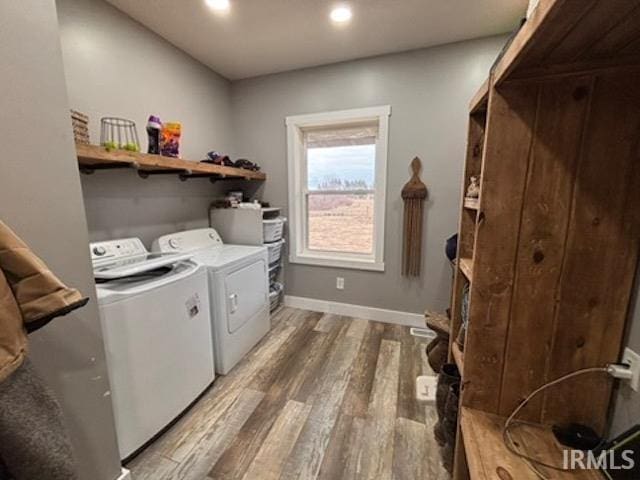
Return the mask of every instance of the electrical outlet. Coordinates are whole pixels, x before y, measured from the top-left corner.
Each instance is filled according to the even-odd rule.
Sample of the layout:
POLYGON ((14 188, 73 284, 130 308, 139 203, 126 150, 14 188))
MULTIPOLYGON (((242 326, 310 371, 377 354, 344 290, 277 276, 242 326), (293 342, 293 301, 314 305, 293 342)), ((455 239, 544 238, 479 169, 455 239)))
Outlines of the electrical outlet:
POLYGON ((343 277, 337 277, 336 280, 336 288, 339 290, 344 290, 345 283, 343 277))
POLYGON ((621 363, 629 365, 630 370, 634 373, 630 381, 630 386, 634 391, 638 391, 640 387, 640 356, 635 352, 629 348, 626 348, 623 355, 622 361, 621 363))

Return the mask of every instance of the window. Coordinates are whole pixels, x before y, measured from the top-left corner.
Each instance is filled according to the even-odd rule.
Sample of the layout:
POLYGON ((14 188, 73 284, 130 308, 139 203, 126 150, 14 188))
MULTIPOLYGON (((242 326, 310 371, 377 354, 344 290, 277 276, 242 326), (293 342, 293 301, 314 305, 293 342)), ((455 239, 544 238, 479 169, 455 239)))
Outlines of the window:
POLYGON ((385 201, 388 122, 390 114, 390 106, 287 117, 289 208, 291 219, 291 237, 290 262, 297 263, 383 271, 385 201))

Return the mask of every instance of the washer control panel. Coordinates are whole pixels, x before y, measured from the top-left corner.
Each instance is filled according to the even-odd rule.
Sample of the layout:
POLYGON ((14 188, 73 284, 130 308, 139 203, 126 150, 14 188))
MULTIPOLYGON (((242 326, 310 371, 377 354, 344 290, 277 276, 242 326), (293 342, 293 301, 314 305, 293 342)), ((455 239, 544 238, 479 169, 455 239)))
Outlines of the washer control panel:
POLYGON ((136 255, 140 255, 148 253, 146 249, 139 238, 129 238, 125 239, 115 240, 100 242, 94 242, 90 244, 90 249, 92 261, 93 263, 107 259, 116 259, 136 255))

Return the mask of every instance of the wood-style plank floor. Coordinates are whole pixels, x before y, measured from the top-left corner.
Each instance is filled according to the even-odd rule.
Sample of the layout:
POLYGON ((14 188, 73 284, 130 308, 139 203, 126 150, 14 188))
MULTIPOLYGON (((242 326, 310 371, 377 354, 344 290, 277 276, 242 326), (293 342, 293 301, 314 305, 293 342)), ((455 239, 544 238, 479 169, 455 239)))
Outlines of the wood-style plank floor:
POLYGON ((438 447, 432 437, 432 426, 435 420, 435 407, 427 407, 415 401, 415 376, 432 371, 427 364, 423 340, 410 335, 407 327, 294 309, 284 307, 274 316, 272 330, 229 375, 217 379, 213 386, 188 413, 128 465, 136 480, 208 480, 212 479, 277 480, 328 480, 351 479, 437 480, 450 478, 441 465, 438 447))

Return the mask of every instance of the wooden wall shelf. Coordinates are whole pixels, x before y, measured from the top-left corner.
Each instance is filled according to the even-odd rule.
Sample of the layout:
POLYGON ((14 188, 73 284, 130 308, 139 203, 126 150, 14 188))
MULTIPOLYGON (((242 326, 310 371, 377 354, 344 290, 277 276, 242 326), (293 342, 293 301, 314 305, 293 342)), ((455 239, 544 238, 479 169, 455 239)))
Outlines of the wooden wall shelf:
POLYGON ((465 198, 464 201, 464 208, 471 210, 478 210, 479 208, 479 199, 475 198, 465 198))
POLYGON ((265 181, 266 177, 265 173, 230 167, 222 166, 176 158, 119 150, 108 151, 100 146, 92 145, 76 144, 76 148, 79 166, 84 173, 92 173, 97 170, 121 168, 131 168, 137 170, 141 177, 157 174, 177 174, 182 179, 202 177, 207 177, 215 180, 222 179, 235 179, 265 181))
MULTIPOLYGON (((461 426, 470 478, 474 480, 512 479, 523 480, 539 480, 538 476, 532 471, 525 461, 508 450, 504 443, 502 434, 505 418, 464 407, 461 410, 461 426)), ((518 425, 511 430, 512 437, 518 443, 525 454, 549 464, 562 466, 563 457, 562 446, 558 444, 549 428, 538 425, 518 425)), ((542 467, 538 468, 553 480, 602 480, 600 474, 593 470, 577 470, 570 472, 561 472, 542 467)))
POLYGON ((460 269, 465 276, 469 281, 472 281, 473 274, 472 259, 466 258, 461 258, 459 262, 459 265, 460 269))

